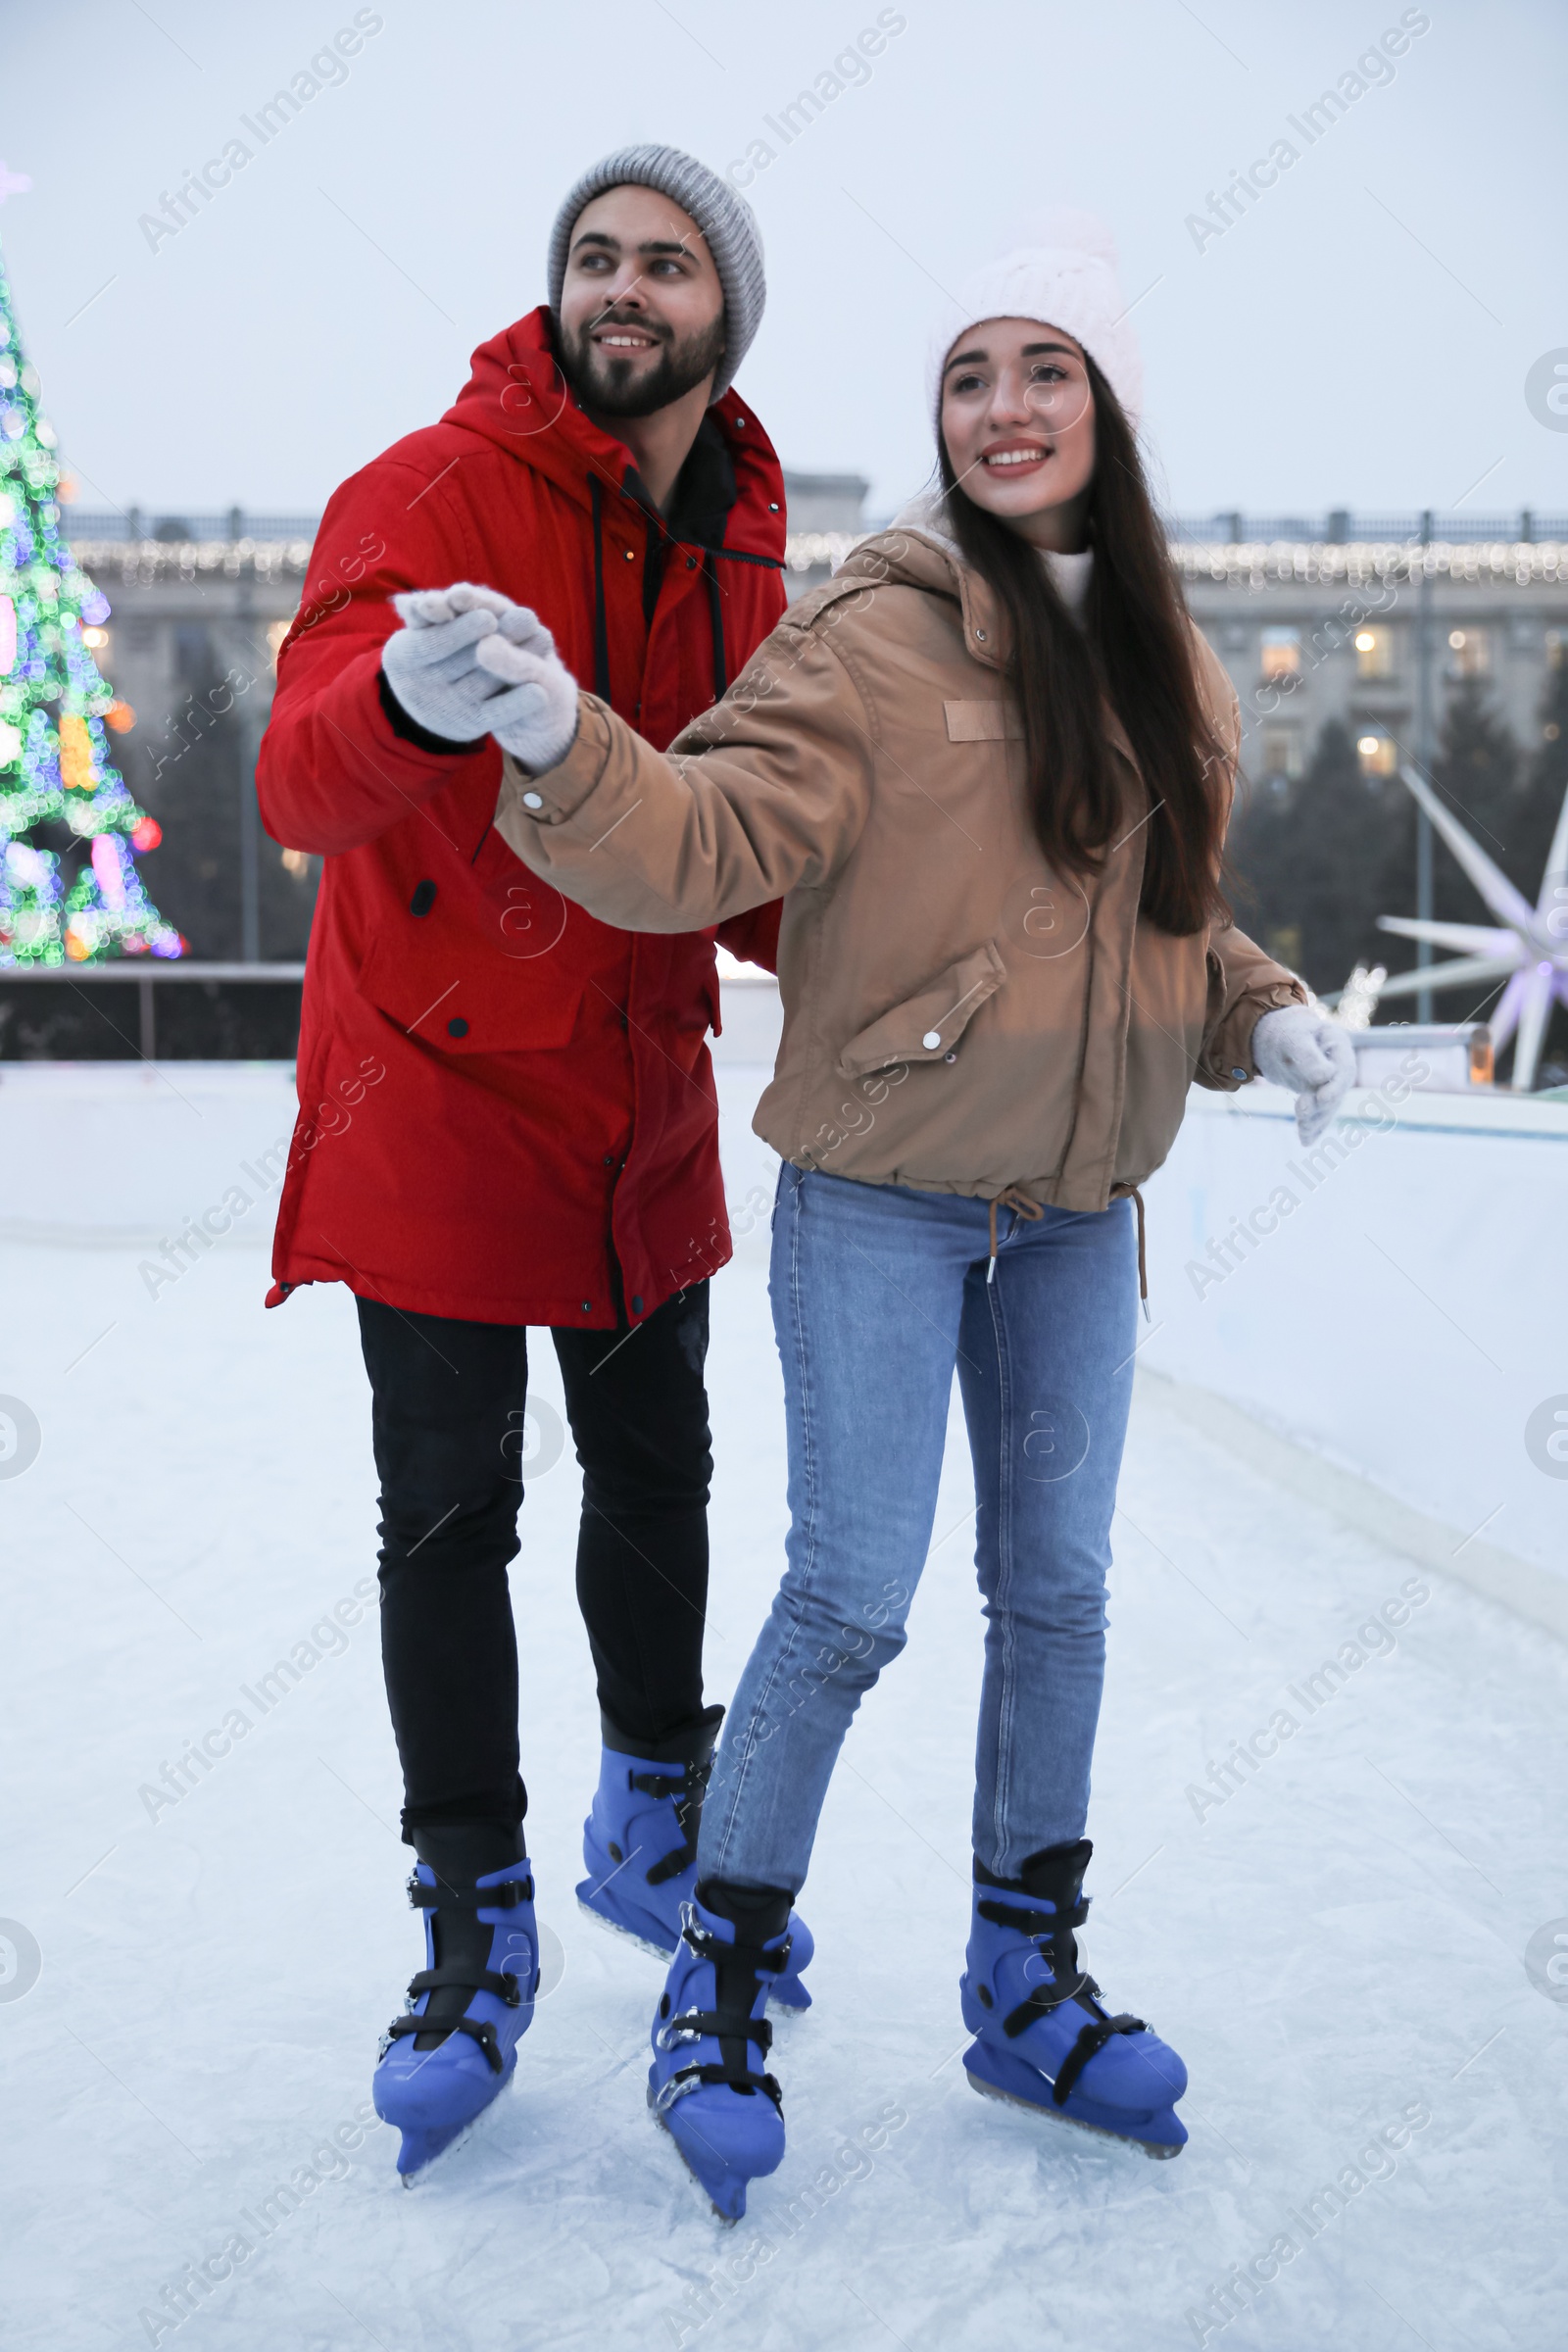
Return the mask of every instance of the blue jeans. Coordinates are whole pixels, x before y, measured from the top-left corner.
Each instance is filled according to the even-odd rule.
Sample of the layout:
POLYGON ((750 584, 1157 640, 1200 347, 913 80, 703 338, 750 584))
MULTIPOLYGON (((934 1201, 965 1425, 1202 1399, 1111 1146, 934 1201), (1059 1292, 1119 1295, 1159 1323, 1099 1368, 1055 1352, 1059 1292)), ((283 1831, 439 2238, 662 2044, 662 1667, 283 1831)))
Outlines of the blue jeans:
POLYGON ((989 1204, 980 1200, 852 1181, 784 1164, 774 1211, 770 1295, 785 1382, 791 1515, 786 1573, 729 1709, 700 1830, 698 1877, 800 1891, 832 1769, 858 1700, 905 1644, 906 1613, 930 1544, 956 1366, 967 1420, 978 1503, 976 1562, 986 1623, 973 1826, 974 1853, 993 1874, 1015 1877, 1028 1854, 1083 1836, 1102 1678, 1109 1532, 1132 1389, 1137 1305, 1136 1236, 1130 1200, 1094 1214, 1047 1208, 1038 1223, 1001 1209, 995 1279, 987 1284, 989 1204))

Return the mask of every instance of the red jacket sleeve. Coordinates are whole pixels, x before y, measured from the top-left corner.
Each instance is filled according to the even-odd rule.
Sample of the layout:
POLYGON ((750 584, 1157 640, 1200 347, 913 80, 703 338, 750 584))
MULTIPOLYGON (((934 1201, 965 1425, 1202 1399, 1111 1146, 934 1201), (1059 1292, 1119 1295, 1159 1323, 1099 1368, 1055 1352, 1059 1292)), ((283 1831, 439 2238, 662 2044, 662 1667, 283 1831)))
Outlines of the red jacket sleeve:
POLYGON ((738 916, 730 918, 716 927, 715 936, 717 944, 739 959, 751 962, 777 976, 777 946, 783 901, 775 900, 738 916))
POLYGON ((409 505, 428 485, 415 466, 378 462, 346 482, 329 501, 315 544, 301 607, 277 655, 277 689, 258 760, 257 788, 265 828, 282 846, 323 854, 342 853, 375 838, 450 781, 465 754, 430 753, 395 733, 381 705, 378 685, 381 646, 400 624, 388 599, 403 589, 445 585, 470 575, 472 559, 456 515, 435 498, 409 505))

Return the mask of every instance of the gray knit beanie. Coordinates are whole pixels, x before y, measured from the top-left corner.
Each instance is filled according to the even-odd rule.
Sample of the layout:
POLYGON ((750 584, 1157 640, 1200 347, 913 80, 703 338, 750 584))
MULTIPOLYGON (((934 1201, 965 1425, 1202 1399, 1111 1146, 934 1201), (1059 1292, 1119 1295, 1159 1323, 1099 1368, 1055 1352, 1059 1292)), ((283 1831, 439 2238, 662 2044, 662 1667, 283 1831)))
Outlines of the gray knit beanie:
POLYGON ((766 294, 761 234, 753 210, 740 193, 692 156, 667 145, 647 144, 625 148, 603 159, 580 177, 564 200, 551 232, 547 264, 550 306, 558 320, 571 233, 581 213, 594 196, 615 186, 630 184, 654 188, 688 213, 702 230, 716 268, 724 299, 727 347, 714 377, 714 399, 727 391, 760 324, 766 294))

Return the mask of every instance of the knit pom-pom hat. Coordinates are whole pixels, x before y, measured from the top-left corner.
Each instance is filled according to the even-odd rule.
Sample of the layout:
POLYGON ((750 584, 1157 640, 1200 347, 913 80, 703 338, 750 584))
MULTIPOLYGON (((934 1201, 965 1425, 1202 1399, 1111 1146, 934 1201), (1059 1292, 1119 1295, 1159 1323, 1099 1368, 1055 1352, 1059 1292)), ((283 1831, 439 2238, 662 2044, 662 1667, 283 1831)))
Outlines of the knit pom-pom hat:
POLYGON ((932 335, 928 363, 929 412, 939 414, 943 367, 960 334, 985 320, 1008 318, 1035 319, 1064 329, 1094 358, 1136 429, 1142 407, 1142 360, 1119 283, 1115 238, 1106 224, 1089 212, 1058 207, 1041 216, 1018 245, 982 266, 949 298, 932 335))

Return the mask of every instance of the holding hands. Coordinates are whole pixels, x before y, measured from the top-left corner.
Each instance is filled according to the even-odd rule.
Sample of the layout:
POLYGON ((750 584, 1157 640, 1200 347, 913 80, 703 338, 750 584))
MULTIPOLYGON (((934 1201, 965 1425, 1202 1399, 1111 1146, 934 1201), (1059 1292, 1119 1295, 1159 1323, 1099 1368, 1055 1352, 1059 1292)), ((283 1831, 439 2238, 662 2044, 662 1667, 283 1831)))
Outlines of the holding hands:
POLYGON ((382 648, 382 669, 396 701, 417 725, 457 746, 490 735, 524 765, 538 772, 557 764, 571 745, 577 726, 577 684, 557 654, 551 633, 531 611, 491 589, 464 582, 443 589, 403 592, 391 600, 403 625, 382 648))

